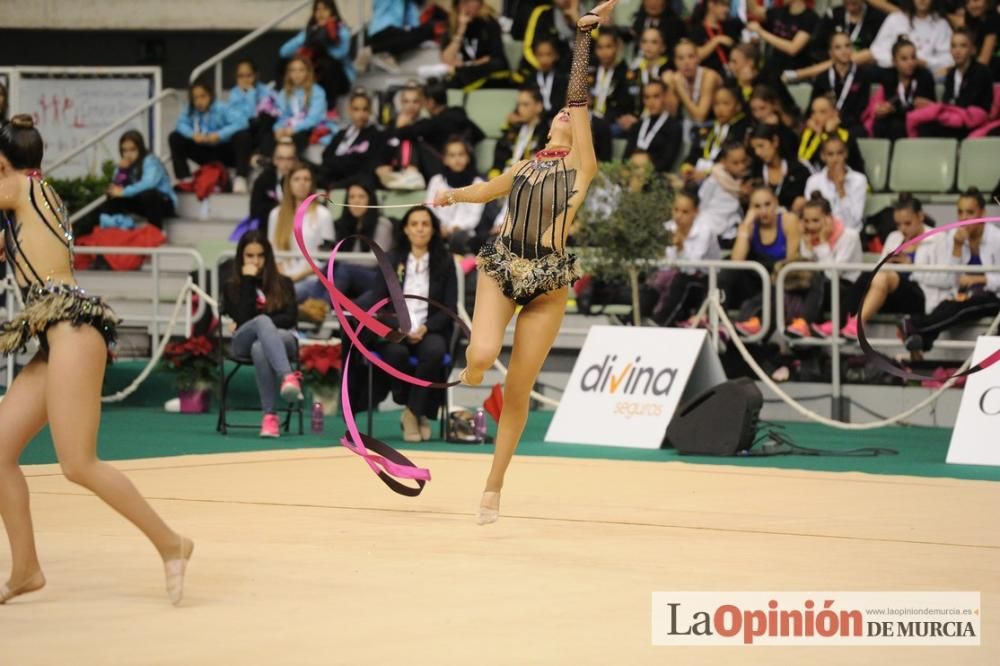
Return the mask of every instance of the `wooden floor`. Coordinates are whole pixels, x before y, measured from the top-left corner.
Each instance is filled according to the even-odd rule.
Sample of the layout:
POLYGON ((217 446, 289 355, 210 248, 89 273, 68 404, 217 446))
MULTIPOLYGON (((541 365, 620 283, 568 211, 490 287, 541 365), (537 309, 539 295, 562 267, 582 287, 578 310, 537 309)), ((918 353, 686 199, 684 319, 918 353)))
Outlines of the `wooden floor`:
MULTIPOLYGON (((433 469, 434 479, 420 499, 398 498, 382 486, 361 461, 342 449, 176 457, 118 463, 170 522, 197 541, 184 604, 175 610, 164 598, 159 560, 137 532, 93 497, 66 482, 53 465, 27 468, 48 588, 0 607, 0 665, 303 664, 389 665, 654 664, 1000 664, 1000 484, 988 482, 562 458, 518 458, 509 475, 499 523, 478 528, 471 518, 490 459, 483 455, 426 453, 413 456, 433 469), (653 648, 650 635, 650 592, 671 590, 981 590, 983 637, 981 648, 653 648)), ((7 571, 10 555, 0 547, 0 570, 7 571)))

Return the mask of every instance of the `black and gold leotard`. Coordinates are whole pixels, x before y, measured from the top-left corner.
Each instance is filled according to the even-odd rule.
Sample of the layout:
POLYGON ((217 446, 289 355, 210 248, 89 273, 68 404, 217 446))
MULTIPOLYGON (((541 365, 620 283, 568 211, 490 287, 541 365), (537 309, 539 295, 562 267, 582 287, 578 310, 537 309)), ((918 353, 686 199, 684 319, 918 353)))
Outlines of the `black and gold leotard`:
MULTIPOLYGON (((523 306, 541 294, 569 284, 581 274, 576 257, 565 252, 565 240, 568 232, 570 200, 575 194, 576 171, 567 167, 564 158, 551 160, 537 158, 520 166, 514 174, 507 204, 507 213, 497 238, 483 245, 477 260, 478 268, 494 278, 506 296, 523 306)), ((591 42, 589 31, 578 31, 567 94, 568 104, 572 106, 586 106, 588 91, 587 64, 591 42)))
POLYGON ((101 333, 110 347, 114 342, 118 320, 114 313, 101 298, 89 295, 75 283, 72 270, 72 237, 65 209, 58 197, 47 183, 29 175, 28 180, 29 200, 37 216, 37 220, 18 220, 12 213, 0 212, 0 228, 4 233, 6 259, 12 268, 14 277, 21 289, 25 307, 11 321, 0 323, 0 355, 24 349, 32 337, 38 336, 44 350, 48 348, 45 332, 55 323, 68 321, 75 325, 91 325, 101 333))

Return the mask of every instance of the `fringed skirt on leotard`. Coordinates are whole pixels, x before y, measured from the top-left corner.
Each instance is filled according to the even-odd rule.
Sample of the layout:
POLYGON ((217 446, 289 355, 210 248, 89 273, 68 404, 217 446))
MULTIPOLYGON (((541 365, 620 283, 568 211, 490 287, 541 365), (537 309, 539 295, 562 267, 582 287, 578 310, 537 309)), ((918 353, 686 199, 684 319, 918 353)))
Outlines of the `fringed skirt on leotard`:
POLYGON ((523 306, 539 295, 570 284, 582 275, 575 255, 549 250, 534 258, 528 258, 520 255, 508 246, 509 240, 501 238, 496 238, 485 243, 478 254, 477 267, 496 281, 505 295, 523 306))
POLYGON ((88 295, 80 287, 63 284, 33 285, 29 286, 24 298, 25 306, 10 322, 0 322, 0 355, 24 350, 31 339, 37 336, 46 347, 45 332, 54 324, 65 321, 75 326, 91 325, 104 337, 110 349, 115 342, 118 319, 112 309, 99 297, 88 295))

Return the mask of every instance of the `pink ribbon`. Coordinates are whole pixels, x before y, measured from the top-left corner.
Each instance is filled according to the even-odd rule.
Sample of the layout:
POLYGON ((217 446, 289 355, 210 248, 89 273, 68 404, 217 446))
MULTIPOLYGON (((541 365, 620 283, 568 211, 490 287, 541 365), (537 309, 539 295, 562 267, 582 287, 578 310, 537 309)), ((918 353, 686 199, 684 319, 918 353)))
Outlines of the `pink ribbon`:
MULTIPOLYGON (((860 317, 858 317, 858 342, 863 352, 871 363, 883 371, 906 380, 927 380, 946 381, 954 377, 963 377, 985 369, 1000 361, 1000 348, 980 362, 961 372, 955 373, 944 378, 917 374, 899 367, 871 347, 864 332, 864 327, 860 317)), ((888 261, 932 236, 965 226, 983 223, 1000 223, 1000 217, 984 217, 959 221, 933 228, 928 231, 905 242, 881 259, 872 271, 862 278, 865 282, 862 289, 863 293, 857 309, 861 309, 875 275, 888 261)))

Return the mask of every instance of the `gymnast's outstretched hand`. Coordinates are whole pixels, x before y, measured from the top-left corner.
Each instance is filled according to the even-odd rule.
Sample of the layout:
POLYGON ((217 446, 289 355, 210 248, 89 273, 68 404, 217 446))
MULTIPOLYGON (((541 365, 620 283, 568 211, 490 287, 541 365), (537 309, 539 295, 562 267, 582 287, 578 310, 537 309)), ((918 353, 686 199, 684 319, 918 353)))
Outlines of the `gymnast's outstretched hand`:
POLYGON ((582 29, 595 28, 599 25, 606 23, 610 17, 614 7, 619 0, 608 0, 593 8, 591 11, 581 16, 577 23, 578 28, 582 29))

